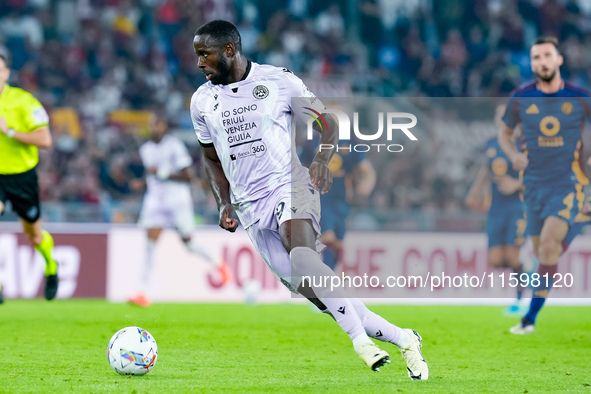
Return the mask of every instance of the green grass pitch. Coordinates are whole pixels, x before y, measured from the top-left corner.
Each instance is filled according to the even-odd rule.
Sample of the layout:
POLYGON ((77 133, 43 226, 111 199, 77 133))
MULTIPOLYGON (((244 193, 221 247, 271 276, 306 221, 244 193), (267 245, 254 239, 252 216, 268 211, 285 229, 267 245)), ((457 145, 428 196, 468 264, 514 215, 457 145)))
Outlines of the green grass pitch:
POLYGON ((103 300, 33 301, 9 300, 0 309, 0 340, 3 348, 0 363, 0 392, 126 392, 130 393, 237 392, 380 392, 439 392, 452 393, 475 392, 501 392, 530 393, 563 390, 591 393, 591 307, 548 307, 540 313, 536 334, 526 337, 511 336, 507 329, 518 320, 503 316, 501 307, 447 306, 373 306, 373 310, 398 325, 415 328, 424 337, 423 352, 430 366, 430 381, 410 381, 397 348, 389 344, 383 347, 391 353, 392 363, 375 374, 365 366, 355 353, 347 337, 329 317, 311 312, 306 305, 273 305, 157 304, 145 309, 124 304, 110 304, 103 300), (135 377, 119 376, 109 368, 106 353, 107 342, 118 329, 133 325, 141 326, 153 334, 159 346, 159 357, 153 370, 146 376, 135 377))

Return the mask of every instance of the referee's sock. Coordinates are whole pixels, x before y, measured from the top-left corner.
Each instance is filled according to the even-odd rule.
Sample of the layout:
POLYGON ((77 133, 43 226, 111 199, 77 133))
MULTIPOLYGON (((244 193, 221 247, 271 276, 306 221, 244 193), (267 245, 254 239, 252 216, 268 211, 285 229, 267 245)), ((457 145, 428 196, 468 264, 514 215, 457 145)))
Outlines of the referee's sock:
POLYGON ((53 259, 52 255, 54 243, 52 236, 47 231, 43 230, 42 232, 43 236, 40 244, 34 246, 37 251, 39 251, 45 260, 46 264, 45 276, 56 275, 57 273, 57 262, 53 259))

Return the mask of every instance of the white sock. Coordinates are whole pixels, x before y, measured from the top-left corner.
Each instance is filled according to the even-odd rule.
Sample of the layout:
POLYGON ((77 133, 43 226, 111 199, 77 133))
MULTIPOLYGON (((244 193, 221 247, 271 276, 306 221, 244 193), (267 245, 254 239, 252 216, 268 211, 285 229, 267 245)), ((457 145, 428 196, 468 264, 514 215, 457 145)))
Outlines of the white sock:
POLYGON ((189 252, 198 256, 204 259, 210 264, 216 267, 220 266, 220 261, 212 256, 207 249, 202 247, 196 243, 190 240, 188 241, 183 241, 185 245, 189 252))
POLYGON ((364 344, 368 343, 373 344, 373 343, 370 338, 366 335, 360 335, 353 339, 352 340, 355 351, 359 353, 359 348, 364 344))
POLYGON ((371 342, 363 326, 361 321, 349 299, 345 298, 336 298, 318 297, 327 308, 336 322, 337 322, 343 331, 345 331, 353 342, 355 348, 357 351, 356 343, 371 342))
POLYGON ((350 301, 359 316, 367 334, 371 337, 380 341, 392 343, 399 347, 403 347, 407 345, 411 342, 412 338, 408 333, 395 325, 390 323, 382 317, 371 311, 359 300, 351 297, 350 301))
POLYGON ((156 241, 148 238, 146 252, 146 258, 144 263, 144 267, 143 274, 141 280, 141 292, 147 295, 149 294, 150 284, 153 269, 154 265, 154 260, 155 256, 154 253, 156 241))
MULTIPOLYGON (((311 282, 312 288, 316 296, 327 308, 342 330, 346 332, 354 343, 371 342, 367 335, 359 317, 355 309, 341 288, 320 287, 311 282)), ((317 252, 307 247, 294 247, 290 253, 292 268, 292 278, 294 281, 293 286, 298 287, 303 276, 335 276, 334 272, 322 262, 317 252)))

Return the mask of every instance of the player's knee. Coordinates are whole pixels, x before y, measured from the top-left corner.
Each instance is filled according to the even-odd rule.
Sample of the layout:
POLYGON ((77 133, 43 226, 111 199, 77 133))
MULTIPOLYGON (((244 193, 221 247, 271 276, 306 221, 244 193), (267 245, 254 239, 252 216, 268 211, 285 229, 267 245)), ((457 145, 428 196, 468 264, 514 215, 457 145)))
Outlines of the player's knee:
POLYGON ((157 241, 162 231, 162 228, 149 228, 147 231, 147 235, 149 239, 153 241, 157 241))
POLYGON ((37 246, 41 244, 43 239, 43 235, 41 232, 37 233, 33 231, 27 231, 26 230, 25 235, 29 241, 32 245, 37 246))
MULTIPOLYGON (((334 272, 323 263, 317 251, 307 247, 296 247, 291 250, 290 255, 292 273, 292 277, 297 278, 300 282, 305 279, 309 279, 313 281, 313 277, 322 278, 334 275, 334 272)), ((314 282, 310 284, 314 287, 314 282)))
POLYGON ((318 253, 310 248, 299 246, 301 247, 296 247, 292 249, 290 253, 290 257, 292 268, 296 270, 297 272, 301 272, 306 266, 318 256, 318 253))
POLYGON ((505 262, 504 256, 503 255, 500 250, 495 250, 493 251, 489 251, 488 255, 487 256, 489 264, 494 267, 503 267, 505 262))
POLYGON ((518 258, 517 260, 513 259, 510 259, 506 261, 508 261, 509 267, 507 268, 517 269, 521 269, 522 265, 521 261, 518 258))
POLYGON ((511 246, 507 246, 504 250, 504 258, 506 265, 507 268, 517 268, 521 267, 521 262, 519 256, 519 249, 516 247, 511 246))
POLYGON ((499 268, 504 267, 505 263, 505 261, 501 258, 496 258, 492 259, 489 259, 489 264, 494 267, 497 268, 499 268))
POLYGON ((538 251, 538 255, 541 260, 546 260, 544 259, 550 258, 555 255, 559 255, 561 251, 561 243, 556 241, 553 239, 547 239, 545 240, 541 240, 538 251))
POLYGON ((4 209, 4 204, 1 200, 0 203, 0 213, 1 215, 4 209))

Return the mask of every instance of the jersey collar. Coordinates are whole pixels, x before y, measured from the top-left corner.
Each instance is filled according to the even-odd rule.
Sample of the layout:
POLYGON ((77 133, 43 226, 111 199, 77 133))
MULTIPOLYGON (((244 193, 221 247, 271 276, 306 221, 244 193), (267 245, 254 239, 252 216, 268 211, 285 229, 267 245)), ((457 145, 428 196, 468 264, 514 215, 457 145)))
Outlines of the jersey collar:
POLYGON ((247 67, 244 74, 241 79, 242 80, 226 85, 233 91, 231 92, 236 93, 238 91, 238 87, 240 82, 246 80, 250 74, 251 73, 252 63, 250 60, 247 60, 247 67))
POLYGON ((536 89, 544 94, 549 95, 554 95, 561 91, 565 89, 565 80, 561 78, 561 82, 559 90, 555 92, 551 93, 544 93, 540 88, 539 81, 536 81, 536 89))
POLYGON ((249 75, 251 70, 252 62, 249 60, 247 60, 247 67, 243 76, 240 81, 246 80, 249 75))

